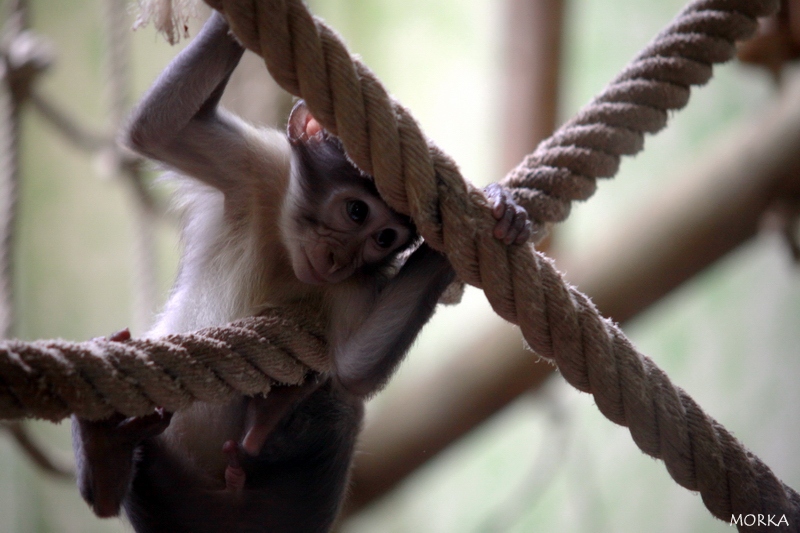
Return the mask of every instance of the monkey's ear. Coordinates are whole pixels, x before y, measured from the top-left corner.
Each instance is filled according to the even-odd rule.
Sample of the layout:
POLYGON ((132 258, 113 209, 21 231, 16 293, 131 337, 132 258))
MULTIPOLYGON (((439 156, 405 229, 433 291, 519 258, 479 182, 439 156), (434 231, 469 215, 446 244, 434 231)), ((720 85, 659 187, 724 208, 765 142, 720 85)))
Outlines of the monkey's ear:
POLYGON ((304 142, 308 140, 307 125, 313 118, 303 99, 296 102, 289 116, 287 124, 287 136, 292 143, 304 142))

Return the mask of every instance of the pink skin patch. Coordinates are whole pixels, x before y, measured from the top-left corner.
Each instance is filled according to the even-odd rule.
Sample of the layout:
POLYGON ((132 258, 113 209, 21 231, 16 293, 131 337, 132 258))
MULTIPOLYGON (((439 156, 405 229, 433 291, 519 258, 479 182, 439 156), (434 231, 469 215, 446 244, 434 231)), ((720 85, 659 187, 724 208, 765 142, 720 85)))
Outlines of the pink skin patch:
POLYGON ((265 397, 257 397, 251 398, 248 402, 246 413, 245 433, 241 446, 242 450, 251 456, 257 456, 260 452, 262 447, 283 413, 280 409, 280 405, 275 399, 279 394, 271 394, 272 400, 269 400, 265 397))
POLYGON ((273 428, 271 424, 260 421, 256 421, 247 432, 243 440, 242 447, 246 453, 252 456, 258 455, 269 434, 273 428))
POLYGON ((305 131, 306 135, 310 138, 316 135, 321 132, 323 128, 315 118, 309 114, 307 120, 305 127, 305 131))
POLYGON ((124 329, 116 332, 108 336, 108 341, 119 342, 123 342, 127 341, 131 339, 131 334, 128 328, 124 329))

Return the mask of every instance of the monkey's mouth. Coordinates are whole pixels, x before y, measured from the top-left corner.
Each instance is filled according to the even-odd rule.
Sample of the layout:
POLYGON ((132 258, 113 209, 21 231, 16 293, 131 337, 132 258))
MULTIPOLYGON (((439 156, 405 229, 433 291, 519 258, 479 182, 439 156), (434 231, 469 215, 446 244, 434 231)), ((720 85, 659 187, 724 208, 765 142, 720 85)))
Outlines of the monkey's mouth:
POLYGON ((301 268, 299 272, 294 272, 302 282, 315 285, 320 285, 329 283, 328 279, 319 273, 311 260, 305 253, 303 268, 301 268))

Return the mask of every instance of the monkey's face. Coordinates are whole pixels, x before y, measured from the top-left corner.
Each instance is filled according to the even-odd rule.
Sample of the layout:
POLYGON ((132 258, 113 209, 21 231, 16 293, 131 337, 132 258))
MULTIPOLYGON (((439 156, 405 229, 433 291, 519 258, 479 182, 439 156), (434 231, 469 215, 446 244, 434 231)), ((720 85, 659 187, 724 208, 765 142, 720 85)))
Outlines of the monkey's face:
POLYGON ((338 183, 329 184, 328 191, 317 191, 313 195, 307 191, 299 196, 289 194, 284 209, 283 236, 296 277, 303 282, 313 284, 325 284, 341 282, 357 272, 385 264, 401 250, 408 246, 414 235, 413 230, 403 217, 394 212, 377 196, 356 184, 338 183))
POLYGON ((339 283, 357 272, 385 264, 400 251, 408 247, 416 234, 410 219, 395 212, 380 198, 371 178, 361 173, 347 158, 338 139, 328 134, 310 114, 302 103, 298 103, 289 119, 288 134, 293 150, 292 170, 289 189, 284 202, 281 220, 282 237, 287 248, 295 275, 303 282, 314 284, 339 283))

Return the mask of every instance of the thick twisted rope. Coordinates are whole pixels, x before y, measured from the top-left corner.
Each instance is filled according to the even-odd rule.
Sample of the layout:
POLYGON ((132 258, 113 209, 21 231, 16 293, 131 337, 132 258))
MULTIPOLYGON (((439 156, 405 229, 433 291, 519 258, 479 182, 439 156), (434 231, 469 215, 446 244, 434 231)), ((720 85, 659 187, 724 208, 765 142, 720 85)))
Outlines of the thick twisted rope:
MULTIPOLYGON (((351 56, 338 36, 321 21, 312 17, 299 0, 206 0, 208 4, 224 13, 237 37, 249 48, 262 56, 274 79, 288 91, 304 98, 318 121, 341 138, 349 155, 360 168, 373 175, 383 198, 395 209, 411 215, 428 243, 445 252, 462 279, 484 289, 496 313, 520 326, 527 343, 540 355, 555 361, 566 380, 580 390, 592 393, 600 410, 612 421, 628 427, 635 442, 645 453, 663 459, 672 478, 684 487, 700 492, 707 507, 718 519, 729 520, 732 513, 787 515, 793 531, 800 527, 800 497, 667 378, 652 361, 636 351, 616 325, 601 317, 587 297, 565 283, 548 258, 526 247, 505 248, 490 236, 493 221, 480 194, 462 179, 454 162, 426 139, 409 113, 390 97, 370 70, 351 56)), ((512 185, 538 187, 525 203, 540 222, 564 219, 570 200, 588 197, 594 189, 594 177, 614 175, 621 155, 640 151, 643 133, 659 131, 665 124, 667 110, 680 108, 687 102, 690 85, 706 82, 710 75, 710 63, 731 58, 733 41, 752 34, 756 17, 774 12, 778 3, 771 0, 702 0, 693 2, 604 93, 561 130, 508 178, 512 185)))
POLYGON ((730 60, 735 54, 735 41, 748 38, 755 30, 757 18, 773 11, 778 3, 771 0, 698 0, 690 4, 594 99, 545 141, 505 178, 504 185, 517 189, 517 198, 541 222, 560 222, 568 216, 572 200, 586 200, 596 190, 596 178, 612 177, 617 173, 621 156, 635 154, 642 150, 645 133, 656 133, 666 126, 669 112, 683 108, 688 103, 691 86, 704 84, 712 77, 712 65, 730 60))
POLYGON ((309 371, 324 372, 328 370, 327 350, 322 326, 294 318, 284 309, 273 309, 259 317, 243 319, 223 327, 213 327, 186 334, 175 334, 156 339, 135 339, 119 342, 101 338, 79 343, 56 340, 27 342, 17 341, 0 341, 0 418, 19 418, 32 416, 58 421, 73 413, 89 419, 104 419, 118 411, 131 417, 151 413, 158 405, 172 412, 186 407, 195 401, 221 402, 238 394, 254 395, 267 392, 273 383, 300 384, 309 371))
MULTIPOLYGON (((597 178, 616 175, 621 155, 637 154, 642 149, 644 133, 656 133, 666 125, 668 112, 686 106, 691 86, 704 84, 712 76, 712 64, 729 60, 735 52, 734 41, 746 38, 754 32, 757 18, 776 11, 778 0, 697 0, 688 5, 665 30, 618 75, 603 92, 540 146, 506 177, 504 184, 516 189, 517 198, 539 223, 562 221, 567 217, 572 200, 585 200, 594 193, 597 178)), ((287 91, 305 98, 322 123, 342 139, 350 157, 363 170, 375 176, 382 195, 396 209, 409 214, 409 198, 429 199, 433 184, 409 183, 409 175, 430 176, 432 167, 443 175, 456 164, 425 139, 411 115, 398 103, 391 99, 374 74, 361 62, 353 60, 335 32, 318 19, 314 19, 299 1, 273 0, 254 2, 243 0, 205 0, 209 5, 226 13, 235 33, 247 47, 263 56, 272 75, 287 91), (431 154, 422 154, 427 143, 431 154), (387 177, 403 175, 403 180, 387 177)), ((422 232, 429 241, 442 242, 431 213, 424 221, 431 233, 422 232)), ((435 204, 426 206, 435 214, 435 204)))

